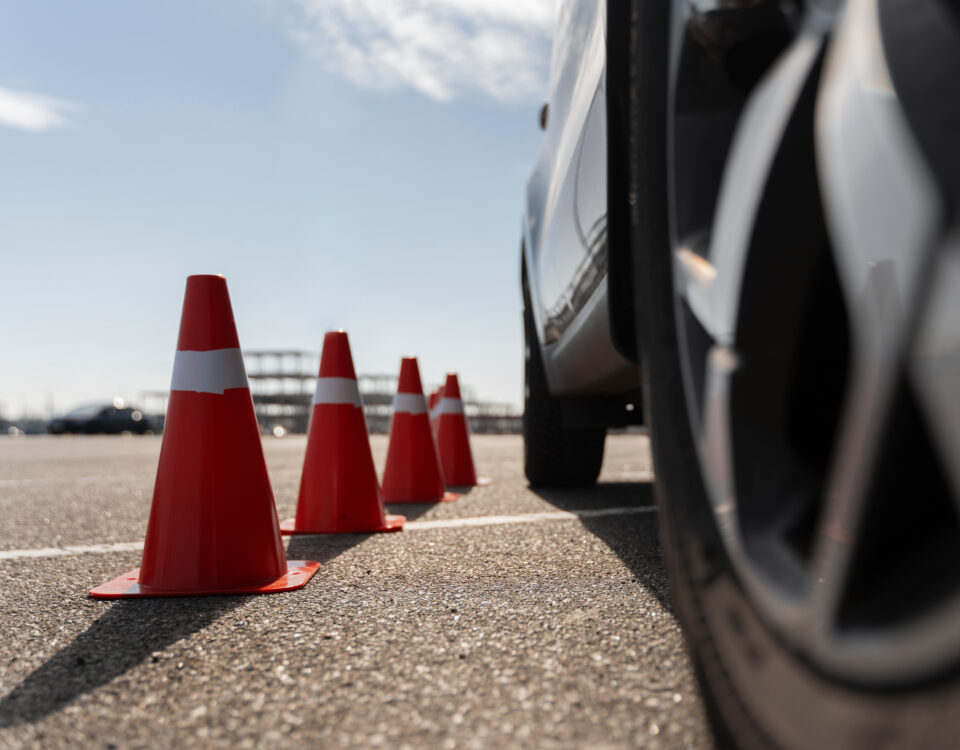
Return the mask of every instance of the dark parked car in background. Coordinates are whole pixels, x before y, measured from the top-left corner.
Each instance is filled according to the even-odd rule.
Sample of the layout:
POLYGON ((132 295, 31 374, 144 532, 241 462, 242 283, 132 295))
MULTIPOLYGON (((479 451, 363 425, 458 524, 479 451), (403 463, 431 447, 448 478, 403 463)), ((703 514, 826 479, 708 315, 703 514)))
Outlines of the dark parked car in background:
POLYGON ((540 111, 544 140, 527 187, 519 266, 526 338, 525 467, 531 486, 590 485, 600 470, 606 428, 644 414, 653 446, 663 559, 670 576, 674 610, 683 627, 721 748, 957 748, 960 737, 960 2, 940 0, 562 0, 558 5, 548 104, 540 111))
POLYGON ((145 434, 154 430, 152 422, 141 410, 118 400, 110 404, 98 403, 81 406, 62 416, 55 417, 47 424, 47 431, 52 434, 74 433, 79 434, 119 434, 124 433, 145 434))

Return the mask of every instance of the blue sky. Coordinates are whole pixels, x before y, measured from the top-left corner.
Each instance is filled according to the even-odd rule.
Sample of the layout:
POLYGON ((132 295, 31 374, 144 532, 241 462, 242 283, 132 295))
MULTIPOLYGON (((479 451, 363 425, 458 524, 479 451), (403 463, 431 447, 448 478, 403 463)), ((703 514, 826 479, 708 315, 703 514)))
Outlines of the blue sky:
POLYGON ((223 273, 228 279, 242 347, 318 349, 324 330, 341 327, 349 331, 358 371, 392 373, 405 353, 418 354, 425 379, 436 383, 447 369, 458 370, 482 397, 520 405, 522 379, 518 253, 523 187, 540 142, 536 113, 545 94, 553 0, 183 0, 155 3, 7 0, 0 34, 0 271, 4 323, 0 327, 0 408, 8 415, 68 408, 76 403, 165 388, 169 385, 185 276, 194 273, 223 273))

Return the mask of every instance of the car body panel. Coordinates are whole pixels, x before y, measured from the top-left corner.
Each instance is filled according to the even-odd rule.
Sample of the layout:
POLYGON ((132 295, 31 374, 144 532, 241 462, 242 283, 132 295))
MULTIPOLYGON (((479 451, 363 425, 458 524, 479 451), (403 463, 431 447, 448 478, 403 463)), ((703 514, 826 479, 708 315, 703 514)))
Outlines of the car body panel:
POLYGON ((555 396, 574 396, 621 393, 637 386, 637 368, 616 351, 611 337, 607 291, 607 169, 605 78, 605 46, 606 4, 595 0, 571 0, 559 6, 552 58, 550 93, 544 139, 527 188, 523 234, 523 251, 531 301, 549 388, 555 396))

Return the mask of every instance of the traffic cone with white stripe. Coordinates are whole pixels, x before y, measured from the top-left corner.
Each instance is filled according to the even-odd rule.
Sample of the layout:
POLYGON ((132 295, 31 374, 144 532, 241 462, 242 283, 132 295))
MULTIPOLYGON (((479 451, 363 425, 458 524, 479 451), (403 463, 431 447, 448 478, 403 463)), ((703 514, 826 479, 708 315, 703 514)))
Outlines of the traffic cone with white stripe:
POLYGON ((470 445, 469 432, 460 390, 457 374, 448 374, 441 393, 441 397, 437 407, 438 417, 437 442, 443 475, 448 487, 473 486, 489 484, 492 480, 485 477, 478 478, 476 474, 470 445))
POLYGON ((320 565, 312 561, 287 561, 279 532, 275 507, 225 280, 222 276, 203 275, 188 277, 160 457, 141 567, 90 591, 91 597, 109 599, 132 597, 259 593, 279 592, 303 587, 320 565))
POLYGON ((403 357, 390 427, 389 443, 383 482, 384 501, 388 503, 448 502, 458 498, 459 494, 444 492, 444 482, 440 468, 440 462, 430 424, 416 357, 403 357))
POLYGON ((404 515, 386 515, 370 447, 369 438, 347 336, 342 330, 325 334, 301 481, 296 517, 283 522, 280 530, 285 534, 359 533, 400 531, 405 521, 404 515))

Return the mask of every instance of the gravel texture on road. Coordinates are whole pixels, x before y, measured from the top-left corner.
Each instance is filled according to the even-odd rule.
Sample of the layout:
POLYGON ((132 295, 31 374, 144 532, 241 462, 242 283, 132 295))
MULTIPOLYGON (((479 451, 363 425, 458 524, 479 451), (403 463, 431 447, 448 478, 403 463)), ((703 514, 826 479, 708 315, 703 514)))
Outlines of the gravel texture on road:
MULTIPOLYGON (((668 590, 659 550, 656 511, 575 519, 427 529, 396 534, 294 537, 288 544, 288 558, 320 560, 322 568, 303 590, 285 594, 94 602, 85 591, 138 565, 140 553, 127 551, 0 561, 0 747, 301 747, 365 747, 710 748, 710 737, 678 626, 670 612, 668 590)), ((137 541, 143 539, 160 438, 88 438, 4 439, 0 445, 0 551, 137 541)), ((610 436, 600 485, 588 490, 531 491, 522 475, 522 442, 515 436, 477 436, 473 440, 478 472, 496 479, 489 487, 475 488, 453 503, 391 507, 418 521, 652 505, 649 447, 644 435, 610 436)), ((300 437, 264 442, 280 518, 293 515, 305 441, 300 437)), ((371 442, 381 470, 387 441, 376 435, 371 442)))

